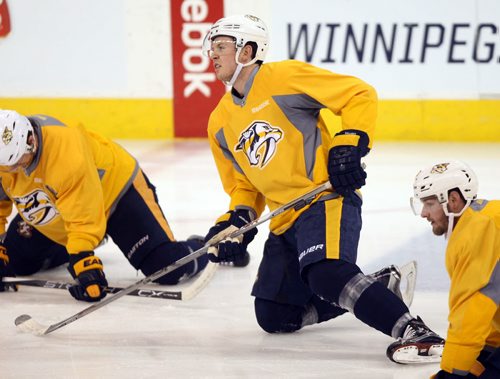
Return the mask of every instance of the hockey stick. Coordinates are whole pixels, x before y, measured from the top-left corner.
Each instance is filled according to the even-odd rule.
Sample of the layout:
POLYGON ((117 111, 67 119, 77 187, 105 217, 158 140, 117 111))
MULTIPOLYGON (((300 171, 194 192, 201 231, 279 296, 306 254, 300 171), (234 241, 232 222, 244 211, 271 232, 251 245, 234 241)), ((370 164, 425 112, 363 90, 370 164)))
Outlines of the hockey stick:
MULTIPOLYGON (((53 281, 41 279, 27 279, 15 277, 4 277, 3 282, 8 284, 43 288, 54 289, 68 290, 68 288, 74 284, 70 283, 53 281)), ((167 299, 174 300, 189 300, 183 295, 183 291, 171 291, 156 289, 138 289, 128 294, 129 296, 133 296, 149 298, 167 299)), ((120 287, 107 287, 103 290, 108 294, 114 294, 124 289, 120 287)))
MULTIPOLYGON (((88 307, 68 318, 57 323, 47 326, 41 324, 36 321, 29 315, 25 314, 18 316, 15 320, 15 324, 20 331, 27 332, 40 336, 48 334, 65 326, 71 323, 140 288, 186 264, 206 253, 211 245, 207 245, 180 259, 130 286, 125 288, 113 295, 105 298, 99 302, 88 307)), ((273 211, 254 220, 229 235, 229 238, 235 238, 288 210, 293 208, 297 210, 310 203, 319 194, 332 188, 330 183, 326 182, 313 190, 282 206, 273 211)), ((215 246, 220 240, 213 243, 215 246)))

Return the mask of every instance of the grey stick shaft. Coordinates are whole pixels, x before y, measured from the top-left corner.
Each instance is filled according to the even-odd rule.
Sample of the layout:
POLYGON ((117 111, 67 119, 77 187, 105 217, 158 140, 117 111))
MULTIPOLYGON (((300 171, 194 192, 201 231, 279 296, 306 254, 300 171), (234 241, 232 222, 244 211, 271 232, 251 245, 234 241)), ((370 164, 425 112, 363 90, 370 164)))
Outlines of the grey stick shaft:
MULTIPOLYGON (((72 316, 60 322, 49 326, 43 334, 48 334, 85 316, 115 301, 124 296, 129 294, 159 278, 190 262, 204 254, 208 251, 209 246, 205 246, 201 248, 143 279, 130 286, 123 289, 112 296, 105 298, 99 302, 92 305, 86 308, 72 316)), ((292 208, 299 209, 308 204, 319 194, 332 188, 331 183, 327 182, 309 192, 267 214, 262 216, 239 229, 230 235, 231 239, 238 236, 292 208)))

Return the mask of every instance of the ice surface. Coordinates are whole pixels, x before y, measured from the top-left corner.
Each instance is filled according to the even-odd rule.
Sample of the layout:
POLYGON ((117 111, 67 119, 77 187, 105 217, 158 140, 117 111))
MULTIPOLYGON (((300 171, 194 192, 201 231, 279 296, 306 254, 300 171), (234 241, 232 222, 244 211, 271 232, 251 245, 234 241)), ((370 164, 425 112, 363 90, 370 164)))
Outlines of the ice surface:
MULTIPOLYGON (((259 328, 253 315, 253 298, 249 295, 267 232, 267 225, 263 225, 251 247, 252 261, 246 268, 220 267, 212 281, 196 298, 186 302, 171 300, 124 297, 48 335, 40 337, 19 332, 13 323, 17 316, 27 314, 43 325, 54 324, 84 309, 88 304, 77 302, 64 290, 23 287, 16 293, 0 293, 0 378, 290 378, 409 379, 426 378, 438 369, 438 365, 406 366, 394 364, 385 357, 385 349, 393 340, 361 323, 349 314, 322 324, 309 327, 291 335, 268 335, 259 328)), ((378 143, 367 159, 368 182, 364 190, 364 223, 357 261, 363 270, 372 271, 390 263, 403 264, 414 258, 418 263, 417 290, 411 312, 419 315, 437 332, 445 335, 447 324, 447 295, 448 281, 444 266, 444 241, 432 235, 428 223, 414 216, 409 207, 413 178, 419 168, 440 160, 461 159, 469 163, 479 177, 481 198, 494 198, 500 195, 500 144, 460 144, 378 143)), ((142 142, 122 141, 123 145, 133 152, 156 187, 161 204, 177 239, 184 239, 193 234, 204 234, 217 216, 226 211, 228 200, 223 191, 206 141, 142 142)), ((111 286, 127 286, 141 279, 113 244, 109 243, 98 250, 111 286)), ((70 275, 62 268, 36 274, 39 278, 68 281, 70 275)))

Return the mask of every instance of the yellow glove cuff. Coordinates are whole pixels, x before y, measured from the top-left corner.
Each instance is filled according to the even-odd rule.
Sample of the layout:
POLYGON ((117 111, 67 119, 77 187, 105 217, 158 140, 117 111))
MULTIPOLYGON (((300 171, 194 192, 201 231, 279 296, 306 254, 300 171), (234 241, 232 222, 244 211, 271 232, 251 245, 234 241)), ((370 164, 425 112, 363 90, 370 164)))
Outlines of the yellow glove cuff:
POLYGON ((75 273, 77 276, 86 271, 95 269, 103 271, 103 266, 102 262, 98 257, 94 256, 89 256, 80 260, 73 265, 73 269, 75 273))
POLYGON ((358 141, 359 143, 360 136, 356 134, 339 134, 334 137, 332 142, 332 146, 330 147, 343 146, 347 146, 345 145, 352 146, 358 146, 358 141))
POLYGON ((217 219, 215 223, 216 224, 226 221, 228 221, 231 216, 231 213, 229 212, 227 212, 225 213, 218 218, 217 219))

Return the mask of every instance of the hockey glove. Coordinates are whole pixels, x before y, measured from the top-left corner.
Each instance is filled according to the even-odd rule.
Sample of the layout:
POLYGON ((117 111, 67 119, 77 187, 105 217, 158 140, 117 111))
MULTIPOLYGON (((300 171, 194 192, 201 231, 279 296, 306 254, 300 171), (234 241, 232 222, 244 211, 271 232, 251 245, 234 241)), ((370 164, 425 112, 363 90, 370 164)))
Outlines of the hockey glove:
POLYGON ((210 245, 215 244, 215 246, 209 248, 208 253, 209 260, 216 263, 223 262, 238 262, 245 259, 247 246, 254 238, 257 233, 257 229, 255 228, 248 231, 242 235, 231 239, 227 237, 235 231, 246 225, 254 219, 253 215, 250 210, 240 209, 228 212, 220 218, 216 225, 211 228, 205 238, 205 243, 210 245))
POLYGON ((79 300, 91 302, 95 302, 100 300, 106 296, 105 288, 109 285, 108 284, 103 271, 103 266, 101 260, 95 256, 93 251, 86 251, 76 254, 70 254, 68 270, 71 274, 78 284, 73 285, 69 289, 70 294, 76 299, 79 300))
POLYGON ((17 285, 2 282, 4 277, 13 277, 15 276, 9 264, 9 258, 7 254, 7 251, 3 243, 0 243, 0 292, 2 292, 10 290, 17 291, 17 285))
POLYGON ((364 185, 367 175, 362 165, 361 160, 369 151, 368 145, 369 141, 368 135, 364 132, 359 130, 343 130, 335 135, 333 139, 333 143, 330 149, 328 159, 328 169, 329 179, 336 192, 343 196, 347 195, 348 193, 360 188, 364 185))

